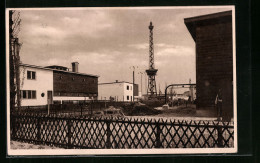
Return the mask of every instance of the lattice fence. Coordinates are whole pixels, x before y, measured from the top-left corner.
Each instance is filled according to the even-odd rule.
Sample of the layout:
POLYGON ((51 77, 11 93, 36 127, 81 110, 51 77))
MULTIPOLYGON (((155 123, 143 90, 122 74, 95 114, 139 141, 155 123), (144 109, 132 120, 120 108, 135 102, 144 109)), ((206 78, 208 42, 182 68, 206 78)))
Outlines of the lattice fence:
POLYGON ((115 149, 138 148, 203 148, 226 147, 234 147, 234 129, 233 122, 201 121, 165 121, 161 119, 157 120, 118 118, 97 118, 75 117, 48 116, 28 114, 13 114, 11 117, 11 140, 15 140, 20 141, 38 144, 43 144, 56 146, 64 148, 93 148, 100 149, 111 148, 115 149))

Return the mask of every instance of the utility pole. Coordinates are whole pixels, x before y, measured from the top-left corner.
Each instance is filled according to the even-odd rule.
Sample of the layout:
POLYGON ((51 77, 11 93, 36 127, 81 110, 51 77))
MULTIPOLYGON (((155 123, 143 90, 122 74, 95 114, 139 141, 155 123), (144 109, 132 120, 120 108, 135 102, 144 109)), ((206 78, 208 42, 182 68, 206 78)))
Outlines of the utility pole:
POLYGON ((137 73, 141 75, 141 96, 142 94, 142 89, 143 91, 142 86, 142 75, 145 73, 142 72, 137 73))
POLYGON ((129 68, 133 68, 133 83, 132 92, 133 92, 132 96, 133 98, 132 97, 134 103, 134 91, 135 77, 135 68, 138 68, 138 66, 132 66, 129 68))

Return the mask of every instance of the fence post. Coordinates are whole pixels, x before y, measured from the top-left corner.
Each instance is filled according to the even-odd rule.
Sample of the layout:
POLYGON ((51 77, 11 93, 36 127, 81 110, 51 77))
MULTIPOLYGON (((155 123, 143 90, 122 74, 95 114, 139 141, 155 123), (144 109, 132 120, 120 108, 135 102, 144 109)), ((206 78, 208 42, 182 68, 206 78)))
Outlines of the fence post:
POLYGON ((40 145, 41 137, 41 118, 38 118, 37 121, 37 141, 40 145))
POLYGON ((112 134, 110 127, 110 122, 108 121, 106 121, 107 128, 106 135, 107 135, 106 148, 111 148, 112 146, 112 142, 111 144, 110 138, 112 134))
POLYGON ((158 122, 156 125, 157 132, 156 133, 156 141, 155 148, 161 148, 162 146, 162 141, 161 143, 160 138, 162 131, 161 127, 160 129, 160 125, 158 122))
POLYGON ((71 120, 69 119, 67 120, 68 134, 67 132, 68 141, 67 148, 70 149, 71 147, 71 139, 72 135, 71 130, 71 125, 72 127, 71 120))
POLYGON ((93 107, 94 103, 92 99, 91 102, 91 118, 93 114, 93 107))
POLYGON ((223 137, 222 133, 223 135, 222 131, 222 127, 221 126, 217 126, 218 137, 217 140, 217 146, 220 147, 224 147, 223 142, 223 137))

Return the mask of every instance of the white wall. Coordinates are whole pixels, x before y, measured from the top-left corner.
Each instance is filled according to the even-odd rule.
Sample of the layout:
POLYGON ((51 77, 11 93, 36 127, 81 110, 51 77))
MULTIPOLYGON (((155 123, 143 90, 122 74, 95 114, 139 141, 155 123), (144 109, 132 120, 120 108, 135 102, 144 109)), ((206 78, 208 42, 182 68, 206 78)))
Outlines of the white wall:
POLYGON ((133 84, 127 83, 112 83, 110 84, 104 84, 98 85, 98 100, 109 100, 110 96, 114 97, 116 101, 118 98, 118 101, 127 101, 131 102, 131 96, 133 101, 133 84), (127 90, 127 86, 129 86, 129 90, 127 90), (127 96, 129 96, 129 99, 127 100, 127 96))
POLYGON ((47 91, 53 91, 53 71, 49 70, 42 69, 29 67, 24 66, 20 66, 20 89, 23 90, 36 90, 36 99, 21 99, 21 106, 27 106, 46 105, 47 103, 47 91), (35 80, 29 79, 27 79, 27 70, 36 72, 36 78, 35 80), (45 94, 43 98, 41 95, 43 93, 45 94))
POLYGON ((131 101, 131 96, 133 101, 133 84, 128 83, 124 83, 124 97, 125 101, 131 101), (129 86, 129 90, 127 90, 127 86, 129 86), (127 96, 129 96, 129 100, 127 100, 127 96))
POLYGON ((88 97, 77 97, 63 96, 55 96, 54 95, 53 100, 61 101, 74 100, 78 101, 76 100, 90 100, 90 98, 88 97))
POLYGON ((115 100, 122 101, 126 100, 124 98, 124 90, 123 92, 124 87, 124 83, 113 83, 111 84, 104 84, 98 85, 98 100, 106 100, 104 99, 109 100, 111 95, 113 98, 114 96, 115 100))

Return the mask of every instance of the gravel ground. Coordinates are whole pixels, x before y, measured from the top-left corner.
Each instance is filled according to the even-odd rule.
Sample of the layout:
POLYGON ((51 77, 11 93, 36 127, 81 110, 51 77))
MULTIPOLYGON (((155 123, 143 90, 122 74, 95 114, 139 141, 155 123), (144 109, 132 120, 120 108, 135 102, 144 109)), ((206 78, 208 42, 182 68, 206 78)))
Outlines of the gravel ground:
POLYGON ((15 141, 10 141, 11 149, 58 149, 57 147, 53 147, 45 145, 38 145, 21 142, 15 141))

